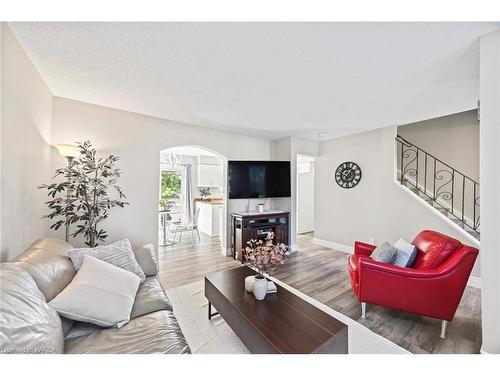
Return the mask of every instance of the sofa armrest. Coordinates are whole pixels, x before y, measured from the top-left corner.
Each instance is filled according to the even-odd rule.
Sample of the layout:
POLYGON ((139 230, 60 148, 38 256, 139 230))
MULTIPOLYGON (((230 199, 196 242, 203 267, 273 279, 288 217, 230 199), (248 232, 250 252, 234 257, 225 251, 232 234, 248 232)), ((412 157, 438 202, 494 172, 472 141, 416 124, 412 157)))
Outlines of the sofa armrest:
POLYGON ((360 255, 365 255, 370 256, 373 251, 376 247, 375 245, 365 243, 357 241, 356 241, 354 245, 354 253, 360 255))

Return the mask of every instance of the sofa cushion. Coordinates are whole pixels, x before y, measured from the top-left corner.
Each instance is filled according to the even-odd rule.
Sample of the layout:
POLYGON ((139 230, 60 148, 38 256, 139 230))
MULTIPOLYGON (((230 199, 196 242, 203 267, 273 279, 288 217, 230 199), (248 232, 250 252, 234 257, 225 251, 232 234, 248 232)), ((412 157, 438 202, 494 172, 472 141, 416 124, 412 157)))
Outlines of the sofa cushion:
POLYGON ((138 276, 142 282, 144 282, 145 276, 143 271, 137 262, 130 243, 128 239, 124 239, 111 244, 92 248, 83 248, 71 249, 68 253, 69 257, 70 257, 76 271, 78 271, 82 264, 84 255, 88 255, 128 271, 138 276))
POLYGON ((128 322, 140 280, 137 275, 85 254, 83 264, 71 283, 57 296, 49 303, 60 315, 73 320, 86 322, 105 327, 120 327, 128 322))
POLYGON ((126 325, 120 328, 111 328, 103 329, 88 335, 73 339, 67 340, 65 346, 65 352, 71 354, 77 354, 81 353, 88 354, 143 354, 164 353, 173 354, 190 353, 189 347, 179 326, 175 317, 171 311, 162 310, 133 319, 126 325))
POLYGON ((62 327, 64 336, 66 337, 66 335, 70 332, 74 325, 75 321, 61 316, 60 315, 61 319, 62 327))
POLYGON ((85 322, 83 322, 75 321, 71 329, 65 336, 65 340, 68 340, 73 339, 91 334, 97 331, 99 331, 103 329, 104 328, 97 325, 85 322))
POLYGON ((72 263, 68 256, 68 251, 74 247, 59 239, 41 239, 36 241, 25 251, 19 255, 10 262, 21 267, 31 275, 38 287, 45 297, 47 302, 51 300, 65 288, 71 281, 75 275, 75 271, 72 263))
POLYGON ((133 250, 136 260, 146 276, 153 276, 157 275, 158 271, 158 263, 155 254, 155 250, 153 244, 145 244, 147 245, 142 245, 134 247, 133 250))
POLYGON ((1 287, 0 300, 0 353, 62 353, 64 348, 64 338, 61 320, 57 312, 46 303, 44 296, 31 276, 20 267, 9 263, 1 263, 0 268, 0 283, 1 287))
POLYGON ((432 269, 437 267, 445 261, 455 250, 459 249, 462 245, 459 241, 451 237, 449 237, 440 233, 428 230, 424 230, 418 234, 412 243, 417 249, 417 256, 412 268, 419 269, 432 269))
POLYGON ((161 310, 166 310, 173 311, 172 306, 168 298, 157 277, 147 277, 144 283, 140 285, 135 297, 135 299, 131 314, 131 319, 138 316, 161 310))

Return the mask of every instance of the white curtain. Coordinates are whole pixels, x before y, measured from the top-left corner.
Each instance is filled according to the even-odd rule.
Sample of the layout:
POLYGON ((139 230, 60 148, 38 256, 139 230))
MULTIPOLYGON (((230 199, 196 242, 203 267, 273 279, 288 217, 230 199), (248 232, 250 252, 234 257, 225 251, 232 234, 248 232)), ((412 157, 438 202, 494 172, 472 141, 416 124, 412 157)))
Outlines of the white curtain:
POLYGON ((193 221, 193 207, 192 184, 191 165, 187 163, 184 167, 184 189, 183 193, 184 199, 184 210, 187 223, 193 221))

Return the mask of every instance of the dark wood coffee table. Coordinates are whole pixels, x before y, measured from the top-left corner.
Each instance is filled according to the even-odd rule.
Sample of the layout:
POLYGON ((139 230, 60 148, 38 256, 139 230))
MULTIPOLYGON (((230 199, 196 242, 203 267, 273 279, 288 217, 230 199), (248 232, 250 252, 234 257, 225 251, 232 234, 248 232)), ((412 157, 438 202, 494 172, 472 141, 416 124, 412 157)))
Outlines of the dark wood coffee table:
POLYGON ((240 267, 235 269, 210 274, 205 277, 205 295, 209 302, 209 319, 214 315, 211 311, 212 305, 245 345, 251 353, 289 353, 293 354, 320 353, 348 353, 348 327, 344 324, 283 287, 277 285, 278 291, 274 294, 268 294, 264 300, 260 301, 256 300, 252 293, 245 292, 244 277, 257 274, 248 267, 240 267))

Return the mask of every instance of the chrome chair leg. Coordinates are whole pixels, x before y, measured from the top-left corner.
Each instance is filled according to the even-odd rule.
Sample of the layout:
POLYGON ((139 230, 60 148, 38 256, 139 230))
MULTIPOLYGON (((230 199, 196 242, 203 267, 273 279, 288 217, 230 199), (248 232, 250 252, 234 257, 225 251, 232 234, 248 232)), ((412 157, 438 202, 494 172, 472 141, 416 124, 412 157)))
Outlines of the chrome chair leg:
POLYGON ((443 339, 447 338, 446 337, 446 330, 448 322, 449 321, 443 320, 442 319, 441 326, 441 332, 440 337, 443 339))
POLYGON ((366 304, 365 302, 361 302, 362 316, 361 316, 364 320, 366 317, 366 304))

